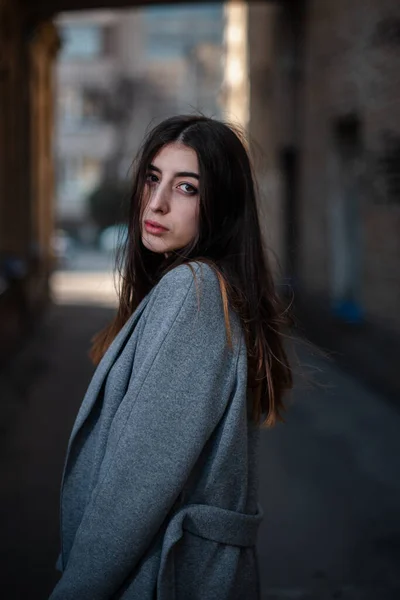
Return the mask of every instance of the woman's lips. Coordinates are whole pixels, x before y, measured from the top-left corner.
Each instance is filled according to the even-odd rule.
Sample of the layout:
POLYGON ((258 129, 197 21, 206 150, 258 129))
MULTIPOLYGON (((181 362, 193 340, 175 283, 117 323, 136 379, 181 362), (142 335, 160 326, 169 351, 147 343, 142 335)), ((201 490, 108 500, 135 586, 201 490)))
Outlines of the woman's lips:
POLYGON ((145 227, 148 232, 155 235, 159 235, 164 233, 168 231, 167 229, 161 226, 159 226, 150 221, 145 221, 145 227))

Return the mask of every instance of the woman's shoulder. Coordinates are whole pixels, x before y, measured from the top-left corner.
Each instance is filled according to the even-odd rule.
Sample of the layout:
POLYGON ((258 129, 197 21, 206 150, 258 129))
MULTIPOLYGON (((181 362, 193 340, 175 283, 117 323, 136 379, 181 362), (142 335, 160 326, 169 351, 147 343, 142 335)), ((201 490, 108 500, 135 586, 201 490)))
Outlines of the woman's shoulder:
POLYGON ((195 314, 197 319, 202 317, 207 327, 211 327, 221 321, 226 321, 228 314, 232 325, 239 322, 238 315, 231 308, 224 280, 217 270, 208 264, 199 260, 185 263, 173 269, 163 276, 157 285, 158 290, 155 303, 162 312, 183 311, 190 318, 195 314))
POLYGON ((168 271, 160 280, 159 285, 161 282, 168 283, 175 283, 179 282, 184 283, 191 283, 198 276, 203 279, 209 280, 213 280, 217 278, 215 269, 205 262, 192 260, 192 261, 182 264, 168 271))
POLYGON ((217 273, 209 264, 199 261, 190 261, 172 269, 164 275, 156 286, 161 294, 164 292, 175 297, 181 297, 192 290, 198 292, 202 290, 206 291, 207 296, 221 293, 217 273))
POLYGON ((224 314, 224 304, 218 276, 212 266, 200 261, 190 261, 174 268, 165 274, 154 288, 153 296, 149 311, 160 314, 160 318, 179 313, 189 319, 202 317, 207 321, 209 326, 215 319, 219 320, 224 314))
POLYGON ((216 344, 218 339, 225 340, 228 315, 229 313, 229 327, 234 339, 239 338, 241 329, 237 315, 229 309, 229 305, 221 290, 218 275, 210 265, 199 261, 192 261, 174 268, 164 275, 154 289, 154 295, 146 310, 146 332, 151 331, 150 339, 157 339, 172 327, 178 326, 182 337, 191 338, 201 332, 203 343, 216 344))

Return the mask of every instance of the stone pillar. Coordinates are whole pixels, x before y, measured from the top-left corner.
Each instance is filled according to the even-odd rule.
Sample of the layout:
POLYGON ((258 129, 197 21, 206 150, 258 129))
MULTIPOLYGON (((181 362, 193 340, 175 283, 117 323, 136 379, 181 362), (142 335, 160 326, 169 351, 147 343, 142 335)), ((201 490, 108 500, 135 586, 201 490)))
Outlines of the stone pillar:
POLYGON ((0 6, 0 256, 10 255, 20 258, 25 258, 29 241, 29 211, 25 210, 29 193, 29 176, 27 138, 28 116, 28 93, 27 50, 24 38, 23 20, 18 4, 7 0, 3 0, 0 6))
POLYGON ((260 200, 260 221, 266 246, 269 251, 269 257, 274 270, 279 277, 283 250, 283 221, 281 183, 279 169, 277 163, 277 143, 275 94, 274 89, 276 74, 275 30, 279 6, 273 3, 251 3, 248 10, 248 63, 250 86, 249 117, 249 136, 254 166, 259 186, 260 200))
POLYGON ((48 279, 51 263, 51 246, 53 183, 52 103, 54 94, 52 72, 52 67, 58 46, 58 39, 55 28, 50 22, 35 26, 31 16, 24 12, 22 3, 11 0, 0 0, 0 360, 9 354, 13 345, 27 330, 39 307, 43 305, 48 296, 48 279))
POLYGON ((52 266, 52 253, 51 242, 54 222, 53 215, 53 203, 55 194, 54 185, 54 88, 55 84, 54 73, 54 63, 60 43, 56 28, 51 22, 47 21, 38 25, 34 31, 30 45, 30 105, 31 109, 30 120, 31 186, 31 208, 32 220, 31 225, 33 249, 40 261, 43 275, 47 279, 52 266))
POLYGON ((31 315, 27 290, 29 277, 29 269, 30 227, 31 217, 29 201, 30 195, 29 151, 29 53, 24 18, 20 3, 9 0, 0 0, 0 362, 9 356, 15 343, 26 329, 31 320, 31 315))
POLYGON ((231 0, 225 4, 224 10, 225 20, 224 42, 225 46, 225 69, 223 87, 221 97, 224 118, 239 126, 246 131, 249 123, 249 103, 250 95, 248 72, 248 32, 247 28, 248 12, 248 3, 242 0, 231 0))

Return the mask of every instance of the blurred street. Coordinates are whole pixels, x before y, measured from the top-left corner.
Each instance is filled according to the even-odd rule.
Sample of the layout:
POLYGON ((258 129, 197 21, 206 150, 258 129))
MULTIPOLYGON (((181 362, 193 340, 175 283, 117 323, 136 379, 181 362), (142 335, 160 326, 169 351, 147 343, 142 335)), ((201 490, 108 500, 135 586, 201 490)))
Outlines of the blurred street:
MULTIPOLYGON (((379 395, 372 393, 309 347, 298 343, 301 368, 313 383, 300 376, 288 413, 287 424, 262 432, 260 448, 261 483, 260 496, 265 515, 259 538, 260 569, 263 585, 263 600, 296 599, 397 600, 400 596, 400 441, 400 414, 379 395)), ((44 600, 58 577, 54 569, 58 548, 58 511, 59 487, 66 445, 73 421, 93 370, 87 357, 90 337, 110 319, 115 296, 110 275, 104 270, 107 259, 86 253, 66 271, 57 272, 53 278, 53 304, 32 338, 1 377, 0 460, 3 482, 0 499, 0 542, 2 598, 6 600, 44 600)))

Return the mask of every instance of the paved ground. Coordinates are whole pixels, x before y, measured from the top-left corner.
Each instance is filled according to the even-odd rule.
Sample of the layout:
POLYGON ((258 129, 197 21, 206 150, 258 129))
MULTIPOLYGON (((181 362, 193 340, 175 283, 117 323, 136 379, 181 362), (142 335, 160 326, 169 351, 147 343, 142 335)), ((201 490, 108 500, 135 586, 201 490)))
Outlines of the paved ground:
POLYGON ((306 386, 304 379, 298 380, 296 391, 292 398, 287 423, 272 430, 263 432, 260 450, 261 472, 261 497, 265 512, 265 519, 261 528, 259 550, 265 600, 292 598, 323 600, 333 598, 353 600, 400 600, 400 415, 389 403, 340 371, 335 366, 304 348, 299 350, 303 369, 316 381, 312 387, 306 386))
MULTIPOLYGON (((264 600, 293 599, 399 600, 400 593, 400 414, 379 395, 370 392, 309 348, 299 347, 302 370, 316 382, 312 386, 299 377, 286 424, 262 433, 260 448, 260 496, 266 514, 258 540, 264 600)), ((75 415, 92 372, 87 353, 89 338, 110 319, 113 297, 112 285, 103 278, 99 269, 98 276, 73 272, 56 275, 57 303, 50 311, 34 337, 14 363, 11 371, 0 375, 0 466, 2 477, 0 496, 0 522, 1 598, 5 600, 45 600, 58 577, 53 569, 58 547, 58 494, 65 449, 75 415)))

